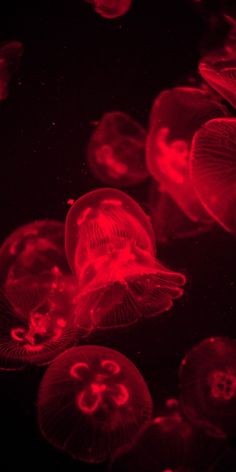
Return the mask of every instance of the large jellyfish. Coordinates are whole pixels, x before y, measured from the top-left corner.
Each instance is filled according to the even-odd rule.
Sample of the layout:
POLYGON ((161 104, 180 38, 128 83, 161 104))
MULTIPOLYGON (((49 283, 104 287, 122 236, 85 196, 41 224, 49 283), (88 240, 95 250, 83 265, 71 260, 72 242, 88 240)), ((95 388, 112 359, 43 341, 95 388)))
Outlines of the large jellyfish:
POLYGON ((5 100, 8 96, 8 87, 11 77, 15 72, 19 65, 20 59, 23 53, 23 46, 21 42, 17 41, 7 41, 9 42, 4 42, 0 44, 0 101, 5 100))
POLYGON ((93 174, 102 182, 107 185, 113 185, 119 187, 131 186, 140 183, 148 177, 145 160, 145 146, 146 132, 135 120, 125 113, 117 111, 113 111, 104 114, 98 124, 90 140, 87 152, 87 158, 89 166, 93 174))
POLYGON ((40 387, 38 401, 38 415, 40 428, 44 436, 51 444, 67 453, 76 459, 92 463, 98 463, 107 460, 116 450, 133 441, 135 436, 144 424, 150 420, 152 412, 152 401, 146 384, 142 376, 131 361, 123 355, 115 350, 99 346, 82 346, 69 349, 58 357, 51 365, 44 376, 40 387))
POLYGON ((236 341, 231 339, 220 337, 206 339, 193 348, 182 361, 179 372, 180 384, 180 399, 183 410, 189 419, 196 425, 200 424, 204 422, 215 428, 216 431, 222 431, 229 436, 235 435, 236 429, 236 341))
POLYGON ((182 286, 186 280, 184 275, 165 268, 155 257, 155 240, 153 230, 148 218, 139 205, 128 195, 118 190, 106 188, 93 191, 78 199, 69 211, 66 222, 66 234, 65 241, 68 261, 78 280, 77 315, 78 326, 88 330, 98 327, 104 328, 122 326, 133 323, 142 317, 156 316, 170 309, 172 305, 172 299, 180 297, 183 293, 182 286))
POLYGON ((166 91, 160 94, 155 101, 151 112, 150 125, 147 140, 146 155, 148 168, 151 174, 160 184, 161 190, 167 192, 189 219, 195 222, 208 223, 210 218, 202 206, 195 192, 190 179, 189 168, 189 156, 191 141, 194 134, 201 125, 210 119, 227 114, 225 107, 219 103, 206 91, 201 89, 190 87, 177 87, 166 91))
POLYGON ((99 14, 101 16, 107 19, 113 19, 118 18, 126 14, 130 8, 132 3, 132 0, 84 0, 88 3, 91 3, 94 7, 95 12, 99 14))
POLYGON ((201 202, 212 217, 228 231, 232 233, 236 236, 236 161, 235 157, 236 153, 236 118, 219 118, 210 121, 203 125, 195 135, 193 140, 190 163, 192 182, 201 202))

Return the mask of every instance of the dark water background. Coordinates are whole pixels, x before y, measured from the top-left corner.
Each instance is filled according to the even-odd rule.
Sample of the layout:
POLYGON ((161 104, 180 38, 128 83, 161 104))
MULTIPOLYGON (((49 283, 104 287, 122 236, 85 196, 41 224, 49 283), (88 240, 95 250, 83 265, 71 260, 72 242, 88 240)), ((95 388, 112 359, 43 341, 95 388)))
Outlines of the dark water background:
MULTIPOLYGON (((58 4, 54 1, 43 1, 29 6, 20 1, 18 6, 6 5, 8 12, 0 15, 0 41, 15 39, 22 41, 25 49, 18 80, 12 82, 8 99, 0 104, 0 197, 1 215, 0 236, 2 241, 14 228, 36 219, 49 218, 64 220, 67 210, 67 198, 75 198, 102 185, 91 176, 86 165, 85 153, 88 140, 93 128, 91 123, 99 119, 104 112, 115 110, 125 111, 146 126, 151 105, 155 97, 162 89, 184 84, 187 77, 195 72, 206 23, 194 11, 187 0, 134 0, 132 9, 127 15, 114 21, 107 21, 95 14, 90 6, 81 0, 66 0, 58 4)), ((184 354, 196 343, 208 336, 223 335, 234 337, 236 333, 236 241, 219 227, 211 233, 157 248, 160 259, 175 269, 183 270, 187 274, 188 282, 185 296, 175 304, 173 310, 159 318, 122 330, 94 336, 90 341, 120 350, 133 361, 145 377, 154 400, 156 414, 162 406, 165 398, 178 395, 177 368, 184 354)), ((78 463, 55 450, 42 439, 37 428, 35 410, 38 387, 44 368, 29 367, 24 372, 0 374, 0 468, 5 471, 21 470, 25 472, 38 470, 77 471, 93 470, 91 466, 78 463)), ((129 191, 141 204, 145 204, 148 184, 144 184, 129 191)), ((93 468, 98 471, 106 470, 102 465, 93 468)))

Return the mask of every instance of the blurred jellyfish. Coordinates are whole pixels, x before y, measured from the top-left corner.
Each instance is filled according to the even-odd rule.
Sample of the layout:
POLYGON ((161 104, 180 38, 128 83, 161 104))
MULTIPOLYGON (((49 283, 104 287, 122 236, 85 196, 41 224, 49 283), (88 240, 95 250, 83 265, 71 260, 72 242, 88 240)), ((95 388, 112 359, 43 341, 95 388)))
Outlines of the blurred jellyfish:
POLYGON ((57 278, 58 274, 65 275, 70 273, 65 254, 64 245, 64 224, 58 221, 50 220, 38 220, 22 226, 11 233, 3 243, 0 249, 0 283, 4 291, 10 302, 16 311, 23 316, 28 316, 28 312, 40 303, 49 290, 48 283, 53 277, 57 278))
POLYGON ((97 13, 101 16, 107 19, 113 19, 117 18, 126 14, 130 8, 132 3, 132 0, 84 0, 88 3, 91 3, 94 7, 95 12, 97 13))
POLYGON ((4 42, 0 44, 0 101, 5 100, 8 96, 8 88, 11 77, 17 70, 19 65, 20 59, 23 53, 23 46, 21 42, 17 41, 7 41, 9 42, 4 42))
POLYGON ((151 220, 156 237, 157 243, 167 243, 179 239, 194 237, 211 230, 215 221, 210 219, 209 222, 195 222, 189 219, 186 215, 175 202, 168 193, 160 191, 160 189, 157 182, 153 181, 150 187, 148 203, 151 220))
POLYGON ((192 182, 202 204, 213 218, 228 231, 232 233, 236 236, 236 161, 235 157, 236 153, 236 118, 219 118, 210 121, 203 125, 195 135, 192 146, 190 163, 192 182))
POLYGON ((146 134, 144 129, 135 120, 125 113, 116 111, 104 114, 98 124, 90 140, 87 153, 87 158, 90 169, 97 179, 105 184, 120 187, 131 186, 140 183, 148 177, 145 160, 145 144, 146 134))
POLYGON ((99 346, 83 346, 69 349, 55 360, 47 370, 40 387, 38 401, 38 416, 41 432, 50 443, 75 458, 86 462, 97 463, 107 460, 117 449, 133 441, 134 437, 145 423, 150 420, 152 412, 152 401, 146 384, 142 376, 131 361, 120 353, 111 349, 99 346))
POLYGON ((147 164, 150 173, 160 184, 161 190, 167 192, 189 219, 195 222, 208 223, 210 218, 202 206, 193 188, 189 172, 189 155, 192 138, 197 129, 209 119, 227 114, 225 107, 216 101, 207 91, 195 88, 185 87, 177 87, 170 90, 166 90, 159 95, 155 101, 151 112, 149 133, 148 131, 146 152, 147 164))
POLYGON ((170 309, 173 303, 173 299, 180 297, 183 293, 182 285, 186 282, 185 275, 172 271, 161 265, 155 257, 155 239, 152 227, 148 218, 139 205, 128 195, 118 190, 108 188, 96 190, 85 195, 77 200, 68 213, 66 221, 66 233, 65 242, 68 261, 77 278, 79 294, 76 303, 78 311, 77 316, 78 325, 83 328, 89 330, 95 327, 105 328, 122 326, 134 323, 141 318, 156 316, 170 309))
POLYGON ((114 455, 109 470, 111 472, 154 472, 172 472, 190 472, 208 470, 210 465, 222 454, 226 447, 226 441, 224 435, 220 434, 212 434, 211 430, 203 426, 195 430, 180 413, 177 402, 176 408, 169 412, 167 408, 166 414, 155 418, 142 428, 133 445, 128 445, 119 452, 114 455))
POLYGON ((217 337, 215 338, 209 338, 201 342, 191 350, 188 354, 182 361, 179 372, 180 386, 180 396, 181 406, 184 412, 195 426, 204 422, 218 431, 222 431, 228 435, 235 435, 236 429, 236 341, 231 339, 217 337))

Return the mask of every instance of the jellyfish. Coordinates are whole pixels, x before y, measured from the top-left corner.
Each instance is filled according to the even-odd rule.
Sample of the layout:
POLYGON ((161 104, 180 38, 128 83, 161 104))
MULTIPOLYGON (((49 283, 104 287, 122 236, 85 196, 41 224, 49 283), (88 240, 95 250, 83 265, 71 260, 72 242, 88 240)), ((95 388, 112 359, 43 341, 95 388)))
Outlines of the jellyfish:
POLYGON ((0 101, 5 100, 8 96, 8 87, 11 76, 15 73, 18 68, 21 57, 23 53, 23 46, 21 42, 17 41, 7 41, 9 42, 4 42, 0 44, 0 101))
POLYGON ((65 277, 58 273, 56 279, 54 273, 50 273, 41 275, 42 279, 38 281, 39 285, 45 284, 47 287, 46 295, 42 298, 38 297, 38 304, 35 297, 31 309, 22 316, 11 303, 3 290, 0 293, 0 370, 14 370, 23 368, 28 364, 44 365, 50 362, 61 352, 67 347, 74 342, 77 336, 77 330, 74 324, 73 306, 72 302, 74 295, 74 284, 71 276, 65 277))
POLYGON ((135 185, 145 180, 148 176, 145 160, 145 145, 146 133, 142 126, 127 114, 119 111, 107 112, 103 115, 90 139, 87 154, 87 158, 88 164, 92 172, 98 180, 107 185, 113 185, 117 187, 126 187, 135 185))
POLYGON ((223 105, 219 103, 205 90, 188 87, 177 87, 170 90, 166 90, 159 95, 155 101, 151 112, 149 133, 148 133, 146 150, 147 166, 151 175, 159 182, 161 190, 167 192, 175 202, 191 221, 195 222, 208 223, 210 218, 202 206, 196 194, 191 181, 189 171, 189 157, 191 141, 194 134, 201 124, 212 118, 226 115, 227 111, 223 105))
POLYGON ((131 361, 121 353, 109 348, 98 346, 86 345, 69 349, 56 358, 46 371, 39 390, 38 403, 38 418, 41 431, 45 438, 54 446, 64 451, 74 458, 91 463, 99 463, 107 460, 114 451, 131 442, 143 425, 150 420, 152 413, 152 400, 146 384, 142 376, 131 361))
POLYGON ((208 232, 213 228, 214 220, 210 220, 207 222, 195 222, 189 219, 167 192, 161 191, 156 181, 153 181, 150 187, 148 203, 150 214, 150 216, 157 242, 165 244, 179 239, 195 237, 200 234, 208 232))
POLYGON ((226 449, 226 439, 224 435, 214 435, 211 430, 203 425, 197 429, 193 427, 183 416, 176 400, 176 406, 173 410, 166 408, 165 413, 153 419, 144 426, 136 437, 134 443, 125 447, 113 455, 110 466, 109 472, 145 472, 172 472, 189 472, 209 470, 209 466, 215 462, 226 449))
POLYGON ((78 199, 76 203, 72 206, 67 216, 65 242, 68 261, 77 279, 78 287, 78 296, 75 302, 77 309, 77 322, 79 327, 89 331, 94 328, 108 328, 128 325, 136 322, 141 318, 156 316, 170 309, 175 298, 179 298, 183 293, 182 285, 186 282, 184 275, 166 268, 155 258, 155 238, 150 221, 139 205, 130 197, 123 192, 115 189, 104 188, 90 192, 78 199))
POLYGON ((217 118, 209 121, 201 127, 199 131, 195 134, 192 145, 190 164, 192 182, 202 204, 208 212, 223 228, 236 236, 236 163, 235 159, 236 147, 236 118, 217 118))
POLYGON ((16 311, 23 316, 28 316, 29 311, 40 302, 50 288, 47 283, 54 275, 56 279, 59 273, 65 275, 69 274, 69 269, 66 258, 64 248, 64 224, 58 221, 50 220, 38 220, 22 226, 18 228, 9 235, 0 248, 0 284, 9 300, 16 311))
POLYGON ((221 337, 212 337, 204 340, 194 347, 182 361, 179 372, 180 386, 180 400, 182 409, 191 422, 195 425, 201 424, 203 422, 218 431, 230 436, 236 432, 236 341, 232 339, 221 337))
POLYGON ((132 0, 84 0, 88 3, 91 3, 94 7, 95 12, 99 14, 102 17, 108 19, 115 19, 126 14, 129 10, 131 6, 132 2, 132 0))

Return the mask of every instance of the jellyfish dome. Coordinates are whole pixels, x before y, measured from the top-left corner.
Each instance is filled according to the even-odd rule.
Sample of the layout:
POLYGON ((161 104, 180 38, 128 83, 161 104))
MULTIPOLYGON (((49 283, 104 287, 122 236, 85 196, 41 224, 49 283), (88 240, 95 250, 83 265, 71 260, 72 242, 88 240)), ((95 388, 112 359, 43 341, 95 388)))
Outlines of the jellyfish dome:
POLYGON ((17 41, 7 41, 9 42, 4 42, 0 44, 0 101, 5 100, 8 96, 8 87, 11 77, 16 71, 19 65, 20 59, 23 53, 23 46, 21 42, 17 41))
POLYGON ((206 339, 193 348, 182 361, 179 372, 180 386, 180 400, 182 408, 184 412, 194 425, 200 424, 204 422, 214 427, 216 431, 222 431, 228 435, 235 435, 236 429, 236 341, 231 339, 220 337, 206 339))
POLYGON ((48 281, 60 274, 69 274, 69 269, 65 255, 64 244, 64 224, 58 221, 50 220, 38 220, 22 226, 11 233, 3 243, 0 248, 0 283, 4 291, 15 310, 23 316, 29 312, 33 307, 39 303, 50 288, 48 281))
POLYGON ((131 6, 132 2, 132 0, 84 0, 88 3, 91 3, 94 7, 95 12, 99 14, 102 17, 106 19, 115 19, 126 14, 129 10, 131 6))
POLYGON ((131 361, 122 354, 112 349, 99 346, 90 346, 72 347, 56 358, 47 370, 44 376, 39 390, 38 405, 38 413, 39 425, 43 435, 52 445, 64 451, 74 458, 91 463, 97 463, 105 461, 118 449, 131 442, 144 424, 151 419, 152 411, 152 401, 146 384, 142 376, 131 361))
POLYGON ((183 292, 181 287, 186 281, 185 276, 180 273, 171 271, 163 266, 155 257, 155 237, 149 219, 141 208, 131 197, 120 191, 113 189, 99 189, 83 196, 71 207, 66 220, 66 233, 65 242, 68 261, 78 281, 78 298, 76 302, 78 310, 78 326, 89 330, 95 327, 104 328, 122 326, 136 322, 139 318, 154 316, 170 309, 172 305, 172 299, 180 297, 183 292))
POLYGON ((147 166, 151 175, 159 182, 162 190, 168 193, 189 219, 193 221, 208 222, 210 217, 205 211, 196 195, 191 182, 189 172, 189 159, 190 147, 193 135, 201 125, 210 119, 227 114, 225 107, 216 101, 206 90, 190 87, 177 87, 172 89, 164 91, 158 96, 153 105, 150 118, 150 123, 146 147, 146 152, 147 166))
MULTIPOLYGON (((24 298, 24 317, 11 303, 5 293, 1 290, 0 297, 0 370, 13 370, 25 367, 28 364, 42 365, 51 362, 58 354, 75 341, 77 333, 74 323, 73 305, 72 302, 74 295, 74 283, 72 277, 69 276, 65 277, 60 274, 44 274, 35 281, 35 290, 37 294, 37 283, 40 288, 38 298, 32 291, 32 284, 31 286, 30 303, 31 307, 26 312, 26 304, 24 298), (47 290, 43 293, 41 287, 46 286, 47 290)), ((22 307, 21 303, 18 304, 22 307)))
POLYGON ((115 111, 108 112, 103 115, 90 139, 87 154, 87 161, 90 168, 95 177, 106 185, 113 185, 117 187, 128 187, 140 183, 148 177, 145 160, 145 148, 146 132, 136 121, 124 112, 115 111))
POLYGON ((236 162, 235 158, 236 148, 236 118, 219 118, 210 121, 203 125, 194 137, 192 145, 190 164, 192 182, 201 202, 212 217, 226 230, 236 235, 236 162))

